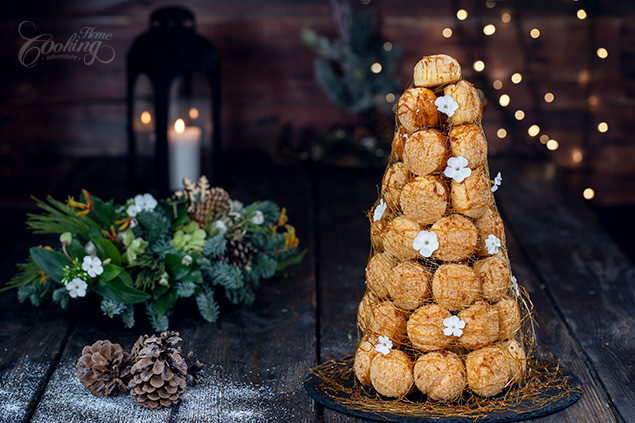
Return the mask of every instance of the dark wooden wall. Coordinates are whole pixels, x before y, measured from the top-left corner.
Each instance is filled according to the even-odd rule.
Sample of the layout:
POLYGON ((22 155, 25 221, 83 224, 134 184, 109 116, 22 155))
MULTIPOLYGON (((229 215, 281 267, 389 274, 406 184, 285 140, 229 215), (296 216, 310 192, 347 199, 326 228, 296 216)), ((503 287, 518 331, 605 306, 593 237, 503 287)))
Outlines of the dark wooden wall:
MULTIPOLYGON (((493 154, 514 146, 531 148, 549 155, 560 165, 574 169, 587 165, 581 184, 594 187, 599 201, 606 203, 635 203, 635 145, 632 134, 635 126, 635 12, 631 1, 497 1, 492 9, 482 1, 439 1, 373 0, 365 7, 377 9, 382 19, 382 34, 405 51, 398 74, 405 86, 410 79, 412 67, 420 55, 442 52, 455 56, 463 65, 465 77, 476 82, 489 98, 483 121, 493 154), (559 141, 559 149, 550 153, 525 131, 533 123, 539 124, 544 133, 559 141), (506 109, 497 105, 497 96, 504 92, 511 96, 511 104, 506 109), (498 30, 492 37, 483 36, 482 26, 493 22, 498 30), (477 74, 470 65, 478 58, 486 62, 485 72, 477 74), (468 9, 469 19, 459 22, 454 14, 458 8, 468 9), (599 59, 594 53, 599 45, 609 49, 608 59, 599 59), (514 86, 508 77, 515 72, 523 73, 523 83, 514 86), (541 36, 534 41, 527 35, 532 27, 540 28, 541 36), (541 98, 548 91, 555 93, 556 100, 548 105, 541 98), (519 122, 512 117, 516 109, 525 110, 526 118, 519 122), (599 133, 595 127, 602 121, 609 123, 609 132, 599 133), (575 17, 578 8, 585 8, 589 16, 585 21, 575 17), (505 83, 500 91, 493 90, 490 83, 497 78, 505 83), (504 126, 510 135, 500 141, 495 131, 504 126), (512 14, 512 22, 503 25, 499 16, 504 12, 512 14), (448 40, 441 35, 444 27, 451 27, 455 33, 448 40), (584 152, 582 162, 573 159, 577 150, 584 152), (580 80, 585 71, 589 75, 587 84, 580 80)), ((1 86, 0 131, 3 177, 11 174, 5 167, 29 165, 32 156, 55 154, 90 156, 125 154, 125 55, 133 39, 146 29, 149 13, 166 2, 95 0, 67 2, 64 6, 38 1, 21 1, 8 6, 0 20, 3 82, 1 86), (23 20, 34 21, 38 32, 52 33, 56 40, 63 40, 84 26, 98 26, 98 30, 113 33, 110 43, 117 55, 113 63, 88 65, 63 61, 42 62, 30 70, 17 63, 17 54, 22 42, 16 29, 23 20)), ((329 101, 312 78, 313 53, 300 42, 300 30, 308 26, 322 33, 334 34, 329 5, 326 0, 215 0, 188 0, 180 3, 196 13, 199 32, 214 42, 223 59, 223 95, 224 143, 227 148, 253 148, 268 151, 283 122, 325 129, 335 121, 353 120, 329 101)))

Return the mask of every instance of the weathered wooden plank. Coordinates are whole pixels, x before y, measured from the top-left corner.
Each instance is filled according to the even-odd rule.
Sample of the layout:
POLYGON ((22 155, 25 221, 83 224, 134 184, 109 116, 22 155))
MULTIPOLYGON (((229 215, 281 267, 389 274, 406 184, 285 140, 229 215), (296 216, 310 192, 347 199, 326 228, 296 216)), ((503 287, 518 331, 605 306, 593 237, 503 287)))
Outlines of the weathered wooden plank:
POLYGON ((226 310, 216 325, 207 324, 200 318, 175 320, 175 328, 181 331, 186 341, 186 349, 193 349, 206 366, 201 384, 189 390, 172 418, 174 422, 191 422, 260 421, 265 422, 294 421, 311 422, 317 420, 313 402, 304 392, 302 385, 306 373, 316 362, 315 305, 315 288, 312 231, 313 209, 308 172, 303 168, 272 168, 262 158, 246 160, 242 157, 228 162, 231 173, 230 183, 232 197, 247 202, 260 199, 272 199, 288 209, 289 223, 296 227, 302 248, 308 248, 309 252, 302 263, 290 270, 291 276, 287 279, 271 279, 263 282, 253 306, 226 310))
MULTIPOLYGON (((67 341, 68 333, 73 321, 72 317, 60 310, 58 306, 48 303, 42 305, 38 308, 31 306, 29 302, 18 303, 16 290, 0 293, 0 320, 2 328, 0 334, 0 422, 24 422, 33 410, 59 357, 58 353, 67 341)), ((15 263, 24 261, 33 240, 32 236, 25 236, 24 225, 25 212, 33 210, 25 208, 3 209, 0 215, 6 226, 6 241, 1 248, 0 277, 0 287, 4 285, 16 271, 15 263)))
POLYGON ((635 353, 633 332, 635 303, 633 298, 635 277, 635 269, 609 236, 599 226, 595 217, 582 203, 580 197, 575 197, 558 186, 558 174, 552 165, 534 165, 510 161, 500 165, 507 182, 497 195, 503 201, 509 226, 518 239, 521 247, 526 253, 530 263, 546 286, 546 290, 583 353, 586 361, 598 383, 606 390, 609 403, 618 420, 628 420, 635 414, 635 394, 631 388, 631 382, 635 377, 631 362, 635 353))
MULTIPOLYGON (((381 171, 326 168, 317 168, 318 228, 317 240, 318 248, 319 282, 320 362, 354 353, 358 339, 356 315, 358 306, 365 289, 365 278, 364 269, 366 265, 370 248, 369 224, 365 213, 372 207, 377 197, 377 185, 381 179, 381 171)), ((323 422, 354 422, 358 420, 325 408, 323 408, 323 422)))

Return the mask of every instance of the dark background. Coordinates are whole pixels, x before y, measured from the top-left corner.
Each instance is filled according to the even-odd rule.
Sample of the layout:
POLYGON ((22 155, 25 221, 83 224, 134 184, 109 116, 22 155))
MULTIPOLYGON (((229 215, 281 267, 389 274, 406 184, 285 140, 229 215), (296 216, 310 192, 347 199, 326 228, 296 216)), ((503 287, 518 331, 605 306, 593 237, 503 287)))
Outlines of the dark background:
MULTIPOLYGON (((442 52, 452 55, 462 64, 464 77, 484 91, 487 99, 483 122, 492 155, 511 154, 556 162, 571 190, 580 194, 590 186, 596 193, 590 204, 608 229, 632 258, 634 252, 630 240, 635 199, 635 145, 632 134, 635 127, 635 9, 632 1, 365 1, 351 3, 355 9, 374 9, 381 19, 380 34, 403 50, 398 75, 405 88, 410 80, 412 67, 422 55, 442 52), (560 146, 554 151, 547 150, 537 137, 529 137, 526 129, 534 123, 560 146), (497 97, 504 92, 512 98, 509 107, 498 106, 497 97), (477 58, 485 62, 485 72, 477 73, 471 67, 477 58), (468 19, 459 22, 455 12, 462 7, 468 11, 468 19), (521 84, 512 84, 510 75, 518 71, 524 76, 521 84), (483 25, 495 24, 496 34, 484 36, 483 25), (595 55, 598 47, 607 48, 609 55, 604 60, 595 55), (607 122, 609 130, 603 134, 596 129, 599 122, 607 122), (542 99, 546 92, 552 92, 556 100, 548 104, 542 99), (513 115, 516 110, 524 110, 526 117, 519 122, 513 115), (450 39, 441 35, 444 27, 454 30, 450 39), (502 80, 502 90, 492 89, 493 80, 502 80), (533 27, 541 31, 535 40, 528 34, 533 27), (509 23, 500 22, 503 12, 512 15, 509 23), (576 17, 577 9, 585 9, 586 19, 576 17), (508 131, 502 140, 496 134, 500 127, 508 131)), ((88 158, 125 157, 125 55, 135 37, 147 29, 149 13, 158 7, 172 4, 159 1, 118 1, 96 0, 64 2, 27 1, 6 3, 0 22, 0 51, 3 73, 0 95, 0 173, 3 185, 1 203, 18 214, 29 207, 29 194, 62 193, 70 177, 82 177, 74 170, 88 158), (28 70, 16 60, 23 41, 18 34, 18 25, 25 20, 33 21, 39 32, 51 33, 60 42, 84 26, 97 26, 96 30, 113 33, 109 43, 117 53, 113 63, 88 65, 61 60, 42 62, 28 70)), ((335 122, 354 122, 357 118, 332 104, 313 78, 313 53, 299 38, 303 28, 310 27, 322 34, 336 36, 329 1, 199 0, 179 3, 195 12, 198 31, 210 40, 220 52, 223 72, 223 148, 235 159, 248 150, 275 156, 273 147, 284 123, 324 131, 335 122)), ((112 189, 125 180, 113 174, 92 176, 113 179, 112 189)))

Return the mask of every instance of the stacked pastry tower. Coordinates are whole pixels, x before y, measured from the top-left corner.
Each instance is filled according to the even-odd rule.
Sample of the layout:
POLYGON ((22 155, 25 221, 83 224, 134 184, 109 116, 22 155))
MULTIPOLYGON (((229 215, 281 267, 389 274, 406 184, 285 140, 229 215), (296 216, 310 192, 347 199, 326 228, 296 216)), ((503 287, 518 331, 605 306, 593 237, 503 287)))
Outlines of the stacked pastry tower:
POLYGON ((386 169, 382 182, 381 195, 370 214, 372 251, 366 270, 367 290, 358 308, 358 324, 363 336, 356 352, 354 369, 357 379, 387 397, 402 397, 417 388, 429 399, 448 402, 460 399, 465 389, 484 397, 497 395, 509 385, 522 380, 526 367, 524 350, 519 332, 521 324, 518 287, 512 275, 507 255, 504 226, 495 206, 493 194, 501 183, 500 173, 494 181, 490 180, 487 162, 487 143, 480 124, 482 107, 477 90, 461 77, 461 69, 456 60, 446 55, 435 55, 423 58, 414 68, 414 85, 403 93, 396 107, 397 123, 392 148, 392 162, 386 169))

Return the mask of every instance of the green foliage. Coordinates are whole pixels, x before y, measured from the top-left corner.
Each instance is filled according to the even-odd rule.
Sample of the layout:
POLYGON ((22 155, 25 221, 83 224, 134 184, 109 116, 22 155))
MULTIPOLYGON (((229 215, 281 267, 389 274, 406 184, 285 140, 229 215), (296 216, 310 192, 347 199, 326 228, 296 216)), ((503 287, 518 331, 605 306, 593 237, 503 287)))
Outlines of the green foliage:
POLYGON ((191 281, 181 281, 176 284, 175 287, 177 293, 179 297, 187 298, 193 296, 199 286, 196 283, 191 281))
MULTIPOLYGON (((63 248, 31 247, 28 261, 18 265, 18 272, 7 284, 4 289, 16 288, 20 302, 28 301, 36 307, 44 300, 50 300, 64 308, 72 301, 82 300, 70 296, 65 284, 77 277, 87 283, 87 293, 95 293, 101 296, 100 310, 111 319, 118 315, 127 328, 135 325, 135 304, 144 304, 146 316, 156 331, 168 329, 168 318, 179 298, 193 298, 203 318, 211 322, 216 321, 221 313, 215 295, 224 295, 233 303, 251 304, 255 299, 260 280, 272 277, 292 252, 294 258, 298 248, 286 246, 284 234, 277 233, 280 210, 277 204, 269 201, 256 202, 241 208, 239 214, 226 215, 221 218, 229 230, 222 235, 218 230, 209 235, 187 216, 187 200, 168 199, 149 211, 150 206, 140 205, 147 210, 138 212, 132 222, 124 206, 117 206, 112 201, 106 202, 85 192, 78 201, 69 199, 68 206, 49 197, 46 202, 37 201, 43 213, 29 216, 30 227, 35 233, 63 234, 63 248), (234 236, 242 237, 256 248, 252 261, 243 269, 221 261, 227 249, 227 239, 234 236), (82 267, 84 256, 98 257, 103 271, 93 278, 82 267)), ((128 200, 127 205, 134 204, 135 200, 128 200)))
POLYGON ((91 228, 99 229, 99 225, 89 216, 77 216, 75 210, 56 200, 49 195, 46 202, 40 200, 34 197, 32 197, 36 202, 37 206, 45 212, 41 214, 27 214, 27 225, 35 234, 61 234, 65 232, 69 232, 77 236, 88 238, 88 233, 91 228))
POLYGON ((221 255, 225 252, 226 246, 226 241, 223 235, 218 234, 212 237, 208 238, 206 243, 202 251, 202 255, 208 259, 212 260, 221 255))
POLYGON ((341 39, 329 39, 310 29, 304 29, 301 36, 305 44, 314 50, 318 57, 314 61, 314 75, 321 88, 334 103, 352 113, 358 113, 376 107, 387 112, 391 111, 392 103, 386 102, 386 94, 397 92, 401 85, 394 75, 401 52, 398 46, 394 45, 388 49, 384 48, 385 40, 377 35, 377 19, 373 13, 353 12, 348 43, 341 39), (379 73, 371 72, 371 66, 375 63, 382 65, 379 73))
POLYGON ((112 318, 117 315, 120 315, 126 311, 127 305, 107 298, 103 298, 101 302, 100 307, 104 314, 110 318, 112 318))
POLYGON ((214 298, 214 292, 211 288, 206 288, 196 296, 196 302, 200 313, 203 318, 209 322, 213 323, 217 320, 220 312, 219 306, 218 305, 214 298))
POLYGON ((138 226, 142 232, 141 237, 145 239, 151 245, 158 241, 167 237, 171 237, 170 229, 172 224, 168 215, 161 208, 157 207, 152 211, 143 211, 137 214, 136 218, 139 224, 138 226))
POLYGON ((155 308, 153 304, 146 304, 146 314, 153 328, 157 332, 162 332, 167 330, 169 326, 169 321, 167 315, 159 313, 155 308))
POLYGON ((277 262, 274 258, 267 254, 262 253, 254 256, 251 267, 253 272, 260 278, 267 279, 273 277, 276 271, 277 266, 277 262))
POLYGON ((201 264, 201 270, 206 280, 210 281, 212 285, 218 285, 232 289, 240 288, 243 284, 242 276, 240 269, 227 263, 219 261, 216 262, 201 264))

